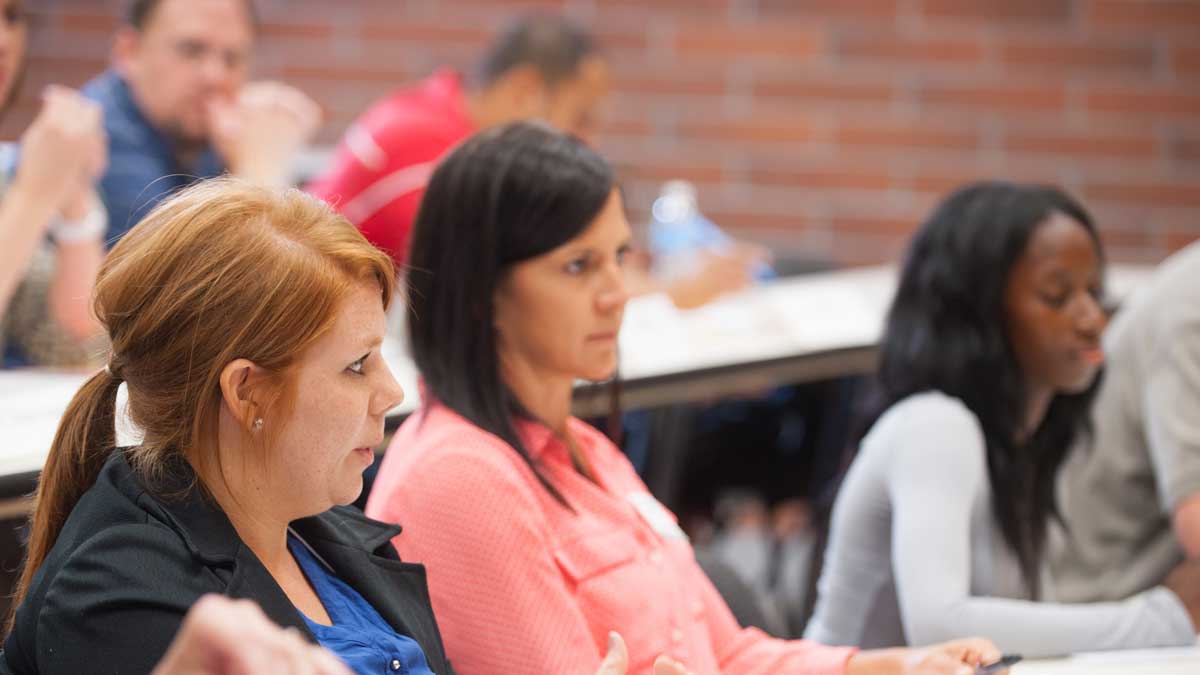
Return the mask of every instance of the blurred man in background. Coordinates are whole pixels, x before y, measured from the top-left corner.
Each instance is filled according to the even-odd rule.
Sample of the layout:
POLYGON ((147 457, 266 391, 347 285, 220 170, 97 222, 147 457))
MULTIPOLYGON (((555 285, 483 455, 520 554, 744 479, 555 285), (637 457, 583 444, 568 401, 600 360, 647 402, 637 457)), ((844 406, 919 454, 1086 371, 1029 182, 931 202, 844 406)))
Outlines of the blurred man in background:
POLYGON ((319 107, 300 91, 277 82, 246 82, 257 24, 251 0, 133 0, 127 4, 124 21, 115 38, 110 69, 87 84, 83 92, 102 106, 108 139, 109 165, 99 188, 109 216, 108 243, 112 244, 165 195, 196 180, 228 172, 253 181, 279 185, 287 182, 292 161, 318 127, 319 107))
POLYGON ((452 147, 476 131, 519 119, 540 118, 563 130, 586 139, 594 132, 597 110, 609 87, 609 69, 589 34, 561 18, 541 14, 516 21, 490 46, 472 73, 466 74, 442 68, 416 85, 396 91, 369 108, 346 133, 327 172, 309 187, 314 193, 331 203, 363 232, 366 237, 402 264, 406 257, 409 234, 427 182, 438 160, 452 147))

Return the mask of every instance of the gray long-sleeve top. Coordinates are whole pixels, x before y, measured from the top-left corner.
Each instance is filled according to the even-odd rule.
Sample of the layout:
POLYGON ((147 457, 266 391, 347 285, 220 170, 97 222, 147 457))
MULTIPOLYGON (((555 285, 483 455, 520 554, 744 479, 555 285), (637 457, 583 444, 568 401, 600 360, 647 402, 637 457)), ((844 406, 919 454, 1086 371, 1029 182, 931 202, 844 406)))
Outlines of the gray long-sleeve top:
POLYGON ((937 392, 925 392, 896 403, 881 417, 864 440, 835 503, 816 609, 804 637, 828 644, 874 647, 927 644, 969 636, 987 636, 1004 651, 1039 657, 1094 650, 1195 644, 1196 632, 1180 599, 1161 586, 1116 603, 1054 604, 1053 582, 1044 571, 1041 580, 1046 603, 1029 601, 1014 553, 1004 542, 993 518, 983 435, 976 417, 958 400, 937 392))

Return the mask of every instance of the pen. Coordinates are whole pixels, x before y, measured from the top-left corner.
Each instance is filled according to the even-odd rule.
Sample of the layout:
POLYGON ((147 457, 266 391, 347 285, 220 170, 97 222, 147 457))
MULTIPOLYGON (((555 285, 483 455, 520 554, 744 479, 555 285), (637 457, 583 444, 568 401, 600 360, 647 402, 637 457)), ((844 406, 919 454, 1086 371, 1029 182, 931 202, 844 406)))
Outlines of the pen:
POLYGON ((977 666, 975 670, 975 675, 992 675, 1005 670, 1022 660, 1023 656, 1016 654, 1005 654, 998 660, 992 663, 977 666))

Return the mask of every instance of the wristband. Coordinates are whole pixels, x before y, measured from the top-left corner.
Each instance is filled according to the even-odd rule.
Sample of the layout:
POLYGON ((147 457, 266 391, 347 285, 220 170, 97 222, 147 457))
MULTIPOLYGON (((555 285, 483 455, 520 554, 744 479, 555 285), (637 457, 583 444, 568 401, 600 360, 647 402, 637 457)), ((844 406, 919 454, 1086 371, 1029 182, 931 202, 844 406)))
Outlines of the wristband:
POLYGON ((66 244, 96 241, 103 237, 107 229, 107 213, 98 200, 93 200, 92 206, 83 218, 68 221, 58 217, 50 225, 49 234, 57 243, 66 244))

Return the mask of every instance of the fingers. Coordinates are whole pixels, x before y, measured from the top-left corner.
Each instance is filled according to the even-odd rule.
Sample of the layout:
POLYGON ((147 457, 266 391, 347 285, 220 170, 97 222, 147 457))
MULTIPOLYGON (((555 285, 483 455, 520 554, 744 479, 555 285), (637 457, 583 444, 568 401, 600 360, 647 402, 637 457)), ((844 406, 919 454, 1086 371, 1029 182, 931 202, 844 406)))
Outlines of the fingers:
POLYGON ((253 602, 242 600, 235 601, 220 596, 206 596, 199 601, 188 614, 168 653, 155 671, 155 675, 251 675, 264 672, 285 672, 298 675, 351 675, 350 671, 327 651, 307 643, 296 629, 282 629, 274 625, 253 602))
POLYGON ((239 104, 249 110, 264 114, 283 116, 293 124, 307 137, 314 133, 320 122, 322 114, 318 104, 298 89, 278 82, 262 81, 247 85, 239 96, 239 104))
POLYGON ((958 658, 938 651, 928 652, 926 657, 920 661, 917 668, 913 669, 914 675, 974 675, 974 666, 968 665, 958 658))
POLYGON ((940 650, 947 655, 971 666, 976 666, 986 663, 991 663, 1001 658, 1002 653, 996 645, 989 640, 981 638, 967 638, 949 642, 941 645, 940 650))
POLYGON ((595 675, 625 675, 628 664, 628 656, 626 647, 620 635, 614 631, 609 633, 608 640, 608 650, 595 675))
POLYGON ((654 675, 689 675, 685 665, 664 654, 658 657, 654 664, 654 675))
POLYGON ((744 242, 736 242, 731 249, 730 254, 748 266, 769 263, 773 257, 769 248, 760 245, 744 242))

